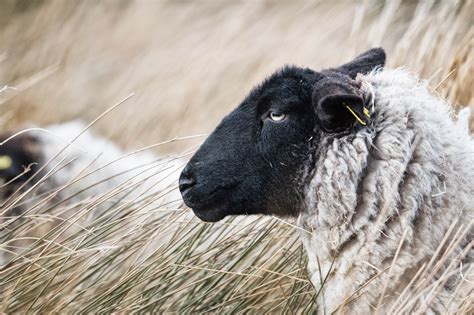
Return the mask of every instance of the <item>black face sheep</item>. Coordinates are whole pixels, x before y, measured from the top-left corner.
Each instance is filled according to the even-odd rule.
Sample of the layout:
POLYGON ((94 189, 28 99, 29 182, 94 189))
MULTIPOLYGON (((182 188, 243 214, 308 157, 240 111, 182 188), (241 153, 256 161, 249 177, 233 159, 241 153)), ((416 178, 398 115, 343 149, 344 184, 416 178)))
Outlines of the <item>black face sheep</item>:
MULTIPOLYGON (((95 226, 98 218, 105 214, 112 219, 122 216, 129 212, 133 218, 124 222, 130 229, 151 216, 152 211, 148 215, 149 209, 176 209, 181 203, 178 190, 172 187, 177 180, 182 163, 178 160, 160 157, 148 151, 126 152, 110 141, 88 130, 84 132, 86 125, 77 121, 73 121, 44 127, 50 132, 32 130, 12 137, 5 135, 0 138, 0 213, 2 214, 0 222, 0 268, 13 258, 9 251, 18 252, 12 244, 15 238, 25 238, 22 229, 18 229, 19 235, 12 233, 12 226, 18 226, 18 220, 25 220, 41 227, 25 236, 44 236, 45 230, 51 230, 51 226, 46 226, 48 220, 40 220, 55 215, 78 223, 70 227, 66 236, 76 231, 80 227, 95 226)), ((163 211, 163 216, 169 215, 168 211, 163 211)), ((27 241, 22 250, 27 250, 27 241)), ((163 237, 160 241, 167 239, 163 237)))
POLYGON ((319 71, 285 66, 252 90, 242 103, 223 120, 197 151, 181 174, 180 189, 185 203, 204 221, 215 222, 229 215, 262 214, 297 217, 300 235, 309 257, 309 270, 311 281, 318 291, 318 308, 320 312, 347 311, 363 314, 375 310, 396 312, 407 306, 409 310, 447 312, 469 302, 473 272, 472 227, 474 211, 474 143, 463 127, 450 120, 450 106, 429 92, 426 84, 404 70, 382 70, 385 60, 385 52, 380 48, 370 50, 341 67, 319 71), (424 292, 409 286, 416 273, 434 262, 432 258, 449 247, 447 263, 434 271, 424 292), (400 304, 399 300, 417 292, 421 294, 414 305, 400 304), (451 239, 443 240, 448 231, 458 231, 458 241, 453 246, 447 246, 451 239))
POLYGON ((45 176, 41 183, 40 191, 47 189, 53 190, 65 186, 61 193, 64 197, 72 193, 77 202, 87 197, 96 196, 119 187, 133 196, 162 189, 168 186, 173 182, 172 178, 162 180, 160 172, 173 175, 178 168, 178 161, 172 162, 148 152, 126 152, 110 141, 95 134, 88 130, 84 132, 86 125, 78 120, 44 127, 46 131, 32 130, 7 139, 7 136, 1 137, 0 154, 0 180, 4 183, 3 187, 8 189, 0 201, 4 201, 14 189, 26 182, 29 186, 35 183, 45 176), (35 174, 37 170, 42 170, 41 174, 35 174), (128 189, 123 188, 128 181, 128 189))

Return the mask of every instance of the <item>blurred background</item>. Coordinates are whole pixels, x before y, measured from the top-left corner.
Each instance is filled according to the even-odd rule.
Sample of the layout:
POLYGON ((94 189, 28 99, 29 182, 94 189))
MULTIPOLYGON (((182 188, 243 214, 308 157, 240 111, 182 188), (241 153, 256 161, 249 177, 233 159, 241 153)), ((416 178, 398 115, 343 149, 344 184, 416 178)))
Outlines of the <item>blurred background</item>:
MULTIPOLYGON (((404 66, 428 80, 433 90, 456 106, 472 106, 474 92, 473 33, 474 1, 383 1, 379 0, 341 1, 129 1, 1 0, 0 5, 0 86, 16 87, 0 93, 1 130, 33 125, 41 126, 73 119, 91 121, 108 108, 131 93, 137 94, 92 128, 100 134, 128 148, 136 148, 177 137, 210 132, 225 114, 238 104, 252 87, 285 63, 318 69, 339 65, 370 47, 381 46, 386 49, 389 67, 404 66)), ((185 144, 178 142, 158 149, 167 153, 180 149, 185 144)), ((190 140, 196 145, 202 138, 190 140)))

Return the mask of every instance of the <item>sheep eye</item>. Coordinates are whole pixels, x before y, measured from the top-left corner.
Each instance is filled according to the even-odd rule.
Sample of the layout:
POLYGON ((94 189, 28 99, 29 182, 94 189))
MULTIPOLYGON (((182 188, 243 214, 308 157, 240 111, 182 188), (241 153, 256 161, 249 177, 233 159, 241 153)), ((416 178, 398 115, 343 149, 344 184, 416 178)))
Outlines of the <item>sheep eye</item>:
POLYGON ((272 120, 276 122, 280 122, 284 120, 286 118, 286 114, 274 112, 270 112, 269 117, 272 120))

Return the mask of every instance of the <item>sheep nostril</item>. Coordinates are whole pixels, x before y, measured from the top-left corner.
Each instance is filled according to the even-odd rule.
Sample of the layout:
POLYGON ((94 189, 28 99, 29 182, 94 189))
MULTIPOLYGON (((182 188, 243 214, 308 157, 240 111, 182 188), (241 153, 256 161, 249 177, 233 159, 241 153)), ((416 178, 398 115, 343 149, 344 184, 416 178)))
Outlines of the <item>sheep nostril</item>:
POLYGON ((179 180, 179 189, 183 194, 186 190, 187 191, 193 187, 196 183, 196 182, 193 177, 187 176, 181 176, 179 180))
POLYGON ((179 180, 179 189, 181 193, 183 196, 191 190, 196 184, 196 182, 194 174, 193 165, 190 163, 188 163, 181 173, 179 180))

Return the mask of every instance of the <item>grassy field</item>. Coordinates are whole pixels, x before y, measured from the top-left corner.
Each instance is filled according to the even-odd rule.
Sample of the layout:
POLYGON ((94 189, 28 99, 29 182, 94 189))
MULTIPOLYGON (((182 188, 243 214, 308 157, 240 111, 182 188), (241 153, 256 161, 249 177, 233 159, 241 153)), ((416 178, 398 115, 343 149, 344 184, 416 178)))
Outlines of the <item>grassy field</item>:
MULTIPOLYGON (((307 1, 197 1, 32 1, 0 1, 0 87, 8 85, 0 94, 0 131, 77 119, 91 121, 115 103, 131 93, 135 95, 92 126, 93 130, 127 148, 136 149, 171 139, 210 132, 225 114, 239 103, 254 84, 285 63, 318 69, 338 65, 367 48, 381 46, 387 50, 388 67, 404 66, 428 80, 433 91, 457 107, 471 105, 474 111, 474 17, 474 1, 307 1)), ((77 227, 86 214, 107 203, 122 187, 113 188, 76 204, 63 200, 48 201, 46 196, 23 196, 36 204, 20 219, 0 229, 1 250, 17 253, 15 260, 0 271, 0 312, 183 312, 302 313, 311 312, 316 291, 307 279, 305 269, 306 258, 292 222, 274 218, 228 219, 213 225, 198 222, 184 206, 172 209, 149 196, 142 196, 132 202, 114 202, 98 217, 77 227)), ((158 146, 153 150, 162 155, 179 155, 194 147, 202 137, 158 146)), ((408 313, 418 296, 403 297, 394 313, 408 313)), ((417 292, 434 289, 429 282, 420 280, 417 292)), ((459 313, 468 312, 473 302, 468 300, 459 313)))

